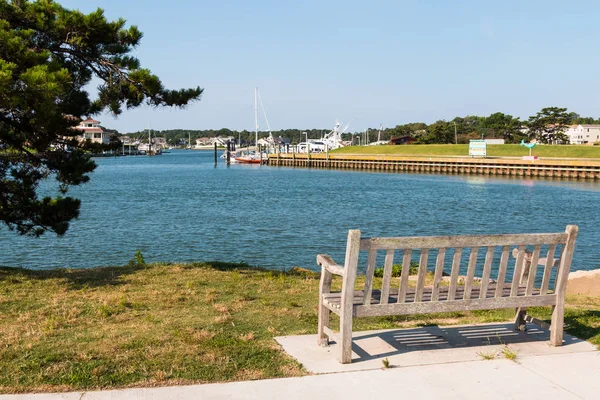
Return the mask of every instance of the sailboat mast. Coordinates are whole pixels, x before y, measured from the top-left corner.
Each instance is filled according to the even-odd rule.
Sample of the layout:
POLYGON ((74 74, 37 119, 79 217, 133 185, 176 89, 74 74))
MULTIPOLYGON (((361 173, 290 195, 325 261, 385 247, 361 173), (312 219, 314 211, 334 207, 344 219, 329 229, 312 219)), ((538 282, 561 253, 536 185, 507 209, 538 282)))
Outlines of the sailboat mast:
POLYGON ((258 150, 258 128, 259 130, 258 121, 258 117, 257 98, 257 91, 258 91, 257 87, 255 87, 254 94, 254 101, 255 121, 255 147, 257 152, 258 150))
POLYGON ((148 120, 148 142, 149 140, 148 149, 149 149, 148 154, 150 157, 152 154, 152 143, 151 136, 150 123, 148 120))

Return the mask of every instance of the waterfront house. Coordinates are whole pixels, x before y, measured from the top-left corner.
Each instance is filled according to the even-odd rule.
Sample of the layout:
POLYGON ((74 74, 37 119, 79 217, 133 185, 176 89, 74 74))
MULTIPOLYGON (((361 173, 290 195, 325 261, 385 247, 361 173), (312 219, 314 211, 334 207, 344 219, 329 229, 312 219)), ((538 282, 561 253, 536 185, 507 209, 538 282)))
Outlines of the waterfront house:
POLYGON ((196 146, 207 146, 211 144, 211 138, 207 137, 201 137, 203 138, 198 138, 194 141, 196 141, 196 146))
POLYGON ((211 145, 217 144, 217 146, 222 147, 226 147, 228 142, 231 141, 231 142, 235 142, 235 138, 232 136, 225 136, 221 137, 217 137, 211 138, 211 145))
POLYGON ((415 141, 415 140, 413 137, 409 136, 404 136, 400 137, 393 138, 390 140, 390 144, 393 145, 402 145, 409 144, 415 141))
POLYGON ((161 148, 165 148, 168 147, 166 138, 162 137, 153 137, 152 139, 154 144, 160 146, 161 148))
POLYGON ((78 136, 78 140, 82 141, 89 140, 93 143, 109 144, 110 140, 110 134, 104 131, 100 126, 100 121, 89 118, 85 120, 81 121, 79 125, 75 128, 82 132, 78 136))
POLYGON ((577 125, 572 125, 564 132, 569 138, 569 144, 576 144, 600 143, 600 125, 594 124, 581 124, 577 125))

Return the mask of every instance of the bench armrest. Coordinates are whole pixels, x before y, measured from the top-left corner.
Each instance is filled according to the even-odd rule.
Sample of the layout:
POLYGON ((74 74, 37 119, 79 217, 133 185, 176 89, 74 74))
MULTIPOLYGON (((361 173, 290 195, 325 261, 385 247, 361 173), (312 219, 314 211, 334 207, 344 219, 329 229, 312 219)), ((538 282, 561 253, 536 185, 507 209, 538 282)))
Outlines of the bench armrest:
POLYGON ((331 273, 336 275, 343 276, 344 274, 344 267, 336 264, 330 256, 325 254, 319 254, 317 257, 317 264, 321 266, 331 273))

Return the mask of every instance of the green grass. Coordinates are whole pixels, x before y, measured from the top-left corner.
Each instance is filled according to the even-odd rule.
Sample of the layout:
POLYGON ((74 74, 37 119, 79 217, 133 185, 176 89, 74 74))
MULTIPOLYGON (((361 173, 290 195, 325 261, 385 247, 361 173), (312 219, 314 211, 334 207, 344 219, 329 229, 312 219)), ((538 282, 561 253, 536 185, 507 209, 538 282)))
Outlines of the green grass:
MULTIPOLYGON (((456 145, 446 144, 422 145, 413 144, 409 145, 356 146, 346 147, 332 151, 331 154, 390 155, 423 156, 462 156, 469 157, 468 144, 460 144, 456 145)), ((533 149, 532 154, 539 157, 560 158, 600 158, 600 146, 555 145, 538 145, 533 149)), ((505 145, 487 145, 487 155, 490 157, 519 157, 529 155, 529 151, 526 147, 515 144, 509 144, 505 145)))
MULTIPOLYGON (((133 262, 129 266, 79 270, 35 271, 0 267, 0 393, 81 390, 230 381, 306 375, 304 368, 282 352, 274 336, 316 333, 317 319, 318 274, 296 269, 285 272, 261 270, 242 264, 214 263, 140 265, 133 262)), ((354 329, 358 330, 412 327, 427 325, 507 321, 514 317, 514 309, 418 316, 406 316, 356 319, 354 329)), ((600 299, 574 297, 568 299, 566 321, 569 332, 600 345, 600 299)), ((548 320, 551 312, 549 308, 532 310, 535 317, 548 320)), ((333 286, 339 287, 340 281, 336 279, 333 286)))

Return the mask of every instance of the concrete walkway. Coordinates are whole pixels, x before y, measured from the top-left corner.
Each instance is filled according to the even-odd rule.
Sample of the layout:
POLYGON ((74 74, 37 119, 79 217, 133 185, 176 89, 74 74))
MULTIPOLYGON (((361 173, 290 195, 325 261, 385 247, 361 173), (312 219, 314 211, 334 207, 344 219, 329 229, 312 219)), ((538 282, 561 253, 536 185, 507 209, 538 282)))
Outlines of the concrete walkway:
POLYGON ((479 361, 486 357, 504 358, 503 351, 507 349, 519 358, 531 356, 554 355, 597 351, 596 347, 590 343, 565 333, 563 346, 553 347, 548 344, 550 335, 550 331, 529 323, 525 332, 515 331, 513 323, 489 323, 487 324, 443 326, 427 326, 417 328, 378 330, 353 333, 352 364, 340 364, 337 360, 339 349, 337 343, 333 342, 327 347, 317 346, 317 335, 282 336, 276 338, 286 352, 300 362, 309 372, 317 374, 372 370, 382 368, 384 358, 391 366, 402 367, 473 361, 479 361))
POLYGON ((429 365, 309 376, 305 377, 220 384, 78 393, 0 396, 0 400, 60 400, 119 400, 134 399, 153 400, 172 399, 176 400, 207 399, 283 399, 287 400, 304 399, 312 400, 329 398, 346 399, 396 398, 413 399, 543 399, 598 399, 600 391, 600 352, 584 352, 578 353, 524 357, 515 362, 504 359, 429 365))

